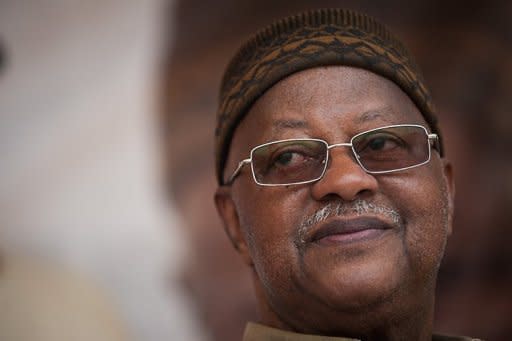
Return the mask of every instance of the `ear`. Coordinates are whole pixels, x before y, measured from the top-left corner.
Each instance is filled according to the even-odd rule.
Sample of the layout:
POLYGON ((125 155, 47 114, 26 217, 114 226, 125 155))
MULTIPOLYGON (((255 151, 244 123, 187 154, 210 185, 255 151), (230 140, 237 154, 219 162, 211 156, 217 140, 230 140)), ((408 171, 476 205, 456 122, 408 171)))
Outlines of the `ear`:
POLYGON ((218 213, 223 223, 225 231, 235 249, 239 252, 243 259, 249 266, 253 266, 253 262, 249 252, 247 242, 242 231, 239 220, 237 209, 232 197, 231 187, 225 186, 221 186, 216 191, 214 198, 218 213))
POLYGON ((444 158, 442 159, 444 179, 445 180, 448 198, 448 235, 451 235, 452 231, 453 220, 454 210, 455 188, 454 176, 453 171, 453 167, 450 161, 444 158))

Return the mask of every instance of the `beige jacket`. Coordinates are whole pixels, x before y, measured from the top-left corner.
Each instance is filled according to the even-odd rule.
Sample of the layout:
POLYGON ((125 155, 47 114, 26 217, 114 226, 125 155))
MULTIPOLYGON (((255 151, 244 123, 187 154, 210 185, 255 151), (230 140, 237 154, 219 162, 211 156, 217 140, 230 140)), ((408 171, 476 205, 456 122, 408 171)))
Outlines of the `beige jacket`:
MULTIPOLYGON (((333 337, 313 335, 299 334, 268 327, 263 325, 249 322, 247 325, 244 334, 243 341, 360 341, 356 339, 339 337, 333 337)), ((480 341, 477 339, 463 337, 451 336, 433 335, 432 340, 435 341, 480 341)))

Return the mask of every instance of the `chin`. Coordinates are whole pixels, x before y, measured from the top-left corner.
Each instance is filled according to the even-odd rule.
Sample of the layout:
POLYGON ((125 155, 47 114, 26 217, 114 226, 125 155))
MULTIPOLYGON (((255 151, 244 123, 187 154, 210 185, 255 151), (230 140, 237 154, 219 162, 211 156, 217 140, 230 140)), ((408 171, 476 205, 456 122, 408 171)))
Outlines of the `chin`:
POLYGON ((324 262, 323 266, 312 267, 308 273, 306 282, 309 290, 316 293, 316 296, 332 309, 344 311, 364 311, 366 307, 371 307, 391 300, 402 287, 406 285, 407 277, 407 265, 404 257, 394 257, 388 254, 387 259, 381 256, 370 259, 363 257, 360 261, 342 262, 324 262))
POLYGON ((323 250, 311 250, 305 254, 303 266, 305 277, 303 283, 311 290, 318 293, 319 297, 325 296, 326 303, 348 308, 356 308, 384 300, 398 290, 407 280, 409 272, 407 258, 404 254, 403 249, 399 247, 398 243, 390 243, 378 248, 364 249, 349 253, 344 250, 333 249, 328 254, 323 250))
POLYGON ((392 277, 387 274, 381 274, 377 275, 373 274, 366 278, 354 278, 349 281, 343 280, 344 281, 326 280, 332 284, 325 288, 325 301, 332 309, 350 312, 355 311, 360 312, 377 305, 385 303, 393 299, 393 297, 399 290, 401 286, 399 281, 394 278, 390 280, 383 280, 392 277))

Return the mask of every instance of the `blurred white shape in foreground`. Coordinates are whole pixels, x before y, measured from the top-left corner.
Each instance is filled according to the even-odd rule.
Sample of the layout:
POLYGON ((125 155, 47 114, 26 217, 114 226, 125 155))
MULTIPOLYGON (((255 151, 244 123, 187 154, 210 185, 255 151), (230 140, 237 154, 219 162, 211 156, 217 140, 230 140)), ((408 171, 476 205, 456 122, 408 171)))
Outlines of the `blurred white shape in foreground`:
POLYGON ((68 1, 7 0, 0 3, 0 38, 7 52, 6 68, 0 74, 0 248, 54 260, 87 274, 107 290, 124 315, 138 340, 201 340, 201 334, 196 327, 193 311, 177 286, 170 279, 177 273, 186 249, 184 237, 177 226, 177 219, 162 200, 154 109, 155 71, 164 5, 163 1, 108 0, 68 1))

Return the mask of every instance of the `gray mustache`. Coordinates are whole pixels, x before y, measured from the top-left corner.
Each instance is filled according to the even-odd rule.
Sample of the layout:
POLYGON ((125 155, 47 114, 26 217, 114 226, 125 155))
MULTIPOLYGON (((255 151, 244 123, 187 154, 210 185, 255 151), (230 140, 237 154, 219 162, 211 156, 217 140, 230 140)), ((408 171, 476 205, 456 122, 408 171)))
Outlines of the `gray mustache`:
POLYGON ((351 202, 342 202, 338 201, 334 202, 330 202, 323 207, 312 214, 304 217, 303 221, 300 226, 298 232, 300 240, 304 242, 307 234, 310 229, 317 224, 327 220, 332 217, 340 216, 353 215, 357 216, 371 214, 379 216, 383 216, 391 220, 393 224, 400 225, 402 220, 400 214, 394 209, 387 206, 374 204, 363 199, 358 199, 351 202))

